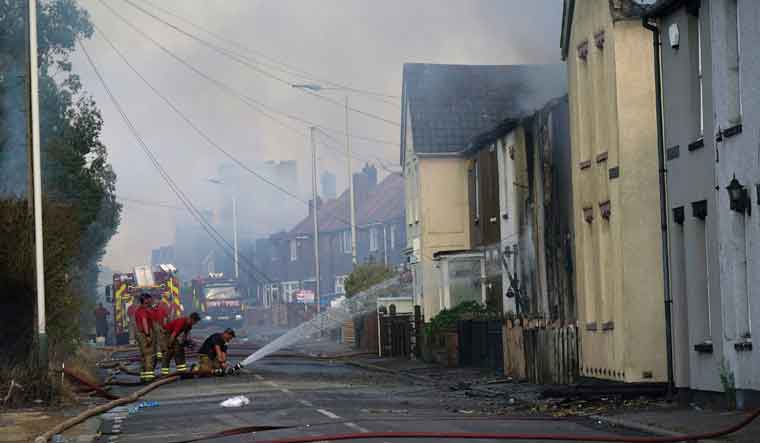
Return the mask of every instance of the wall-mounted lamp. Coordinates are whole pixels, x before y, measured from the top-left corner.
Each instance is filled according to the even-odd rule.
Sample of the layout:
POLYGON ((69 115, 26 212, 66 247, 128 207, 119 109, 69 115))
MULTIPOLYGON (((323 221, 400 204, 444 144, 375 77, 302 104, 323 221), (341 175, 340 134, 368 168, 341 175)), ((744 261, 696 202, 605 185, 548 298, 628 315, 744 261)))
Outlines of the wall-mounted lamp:
POLYGON ((674 49, 678 49, 680 45, 680 35, 679 28, 677 23, 672 23, 668 28, 668 34, 670 46, 674 49))
POLYGON ((751 215, 751 200, 747 188, 738 181, 734 175, 730 183, 726 188, 729 194, 731 210, 745 214, 751 215))

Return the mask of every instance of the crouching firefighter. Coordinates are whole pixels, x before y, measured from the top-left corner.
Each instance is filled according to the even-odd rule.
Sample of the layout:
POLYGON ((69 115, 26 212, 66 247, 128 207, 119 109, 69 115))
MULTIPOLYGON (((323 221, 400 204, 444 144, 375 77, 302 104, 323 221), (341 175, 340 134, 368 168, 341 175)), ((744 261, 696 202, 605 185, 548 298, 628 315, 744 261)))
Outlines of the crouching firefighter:
POLYGON ((217 333, 213 334, 206 339, 198 351, 199 357, 199 367, 198 371, 205 374, 222 375, 226 373, 228 368, 227 355, 227 345, 235 336, 235 331, 229 328, 222 333, 217 333))
POLYGON ((142 371, 140 375, 141 381, 145 382, 149 382, 153 381, 155 377, 154 370, 154 364, 155 342, 151 309, 151 294, 143 293, 140 297, 140 306, 135 311, 135 334, 141 355, 142 371))
POLYGON ((171 361, 174 360, 177 372, 181 373, 185 373, 188 369, 185 356, 185 347, 190 344, 188 337, 192 327, 200 321, 200 315, 194 312, 188 317, 180 317, 170 322, 163 326, 163 338, 162 342, 164 346, 162 354, 162 362, 161 375, 168 375, 171 361))

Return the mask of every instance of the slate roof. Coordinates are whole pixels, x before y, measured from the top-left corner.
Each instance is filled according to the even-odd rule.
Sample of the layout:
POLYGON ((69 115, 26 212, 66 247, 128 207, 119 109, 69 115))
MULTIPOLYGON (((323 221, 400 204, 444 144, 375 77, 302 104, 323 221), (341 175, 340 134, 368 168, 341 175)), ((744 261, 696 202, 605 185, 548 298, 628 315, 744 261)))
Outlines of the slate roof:
POLYGON ((411 122, 411 132, 414 152, 419 155, 455 155, 461 153, 471 139, 479 134, 492 129, 505 120, 530 114, 541 107, 551 99, 567 93, 565 64, 538 65, 458 65, 409 63, 404 65, 402 93, 403 97, 401 150, 402 164, 406 146, 406 129, 408 117, 411 122))
MULTIPOLYGON (((359 227, 374 223, 392 220, 404 217, 404 182, 402 176, 397 173, 392 173, 372 188, 366 198, 360 198, 356 195, 356 222, 359 227)), ((349 229, 349 206, 348 191, 344 191, 338 198, 329 200, 319 208, 318 216, 319 232, 331 232, 349 229)), ((307 217, 302 220, 290 231, 290 235, 313 235, 313 221, 311 217, 307 217)))

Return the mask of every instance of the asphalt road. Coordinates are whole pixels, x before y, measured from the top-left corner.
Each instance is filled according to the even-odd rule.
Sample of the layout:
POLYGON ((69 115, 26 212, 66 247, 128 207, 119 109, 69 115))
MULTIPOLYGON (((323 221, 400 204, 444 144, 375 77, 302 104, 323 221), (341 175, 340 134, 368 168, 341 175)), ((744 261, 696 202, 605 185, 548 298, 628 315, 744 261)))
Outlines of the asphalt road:
MULTIPOLYGON (((384 373, 373 372, 340 363, 298 358, 268 358, 258 363, 246 373, 237 376, 183 380, 158 389, 144 399, 159 402, 158 407, 144 408, 130 414, 127 407, 115 410, 104 417, 101 440, 121 443, 178 442, 236 428, 251 426, 283 426, 287 428, 209 439, 203 441, 223 442, 262 441, 288 437, 354 433, 408 431, 494 433, 563 434, 583 436, 618 434, 621 430, 606 428, 589 421, 495 416, 482 416, 478 400, 456 396, 444 386, 384 373), (223 408, 218 403, 235 395, 246 395, 252 404, 239 408, 223 408)), ((442 440, 425 440, 394 439, 393 442, 442 440)), ((354 441, 392 441, 386 439, 354 441)))

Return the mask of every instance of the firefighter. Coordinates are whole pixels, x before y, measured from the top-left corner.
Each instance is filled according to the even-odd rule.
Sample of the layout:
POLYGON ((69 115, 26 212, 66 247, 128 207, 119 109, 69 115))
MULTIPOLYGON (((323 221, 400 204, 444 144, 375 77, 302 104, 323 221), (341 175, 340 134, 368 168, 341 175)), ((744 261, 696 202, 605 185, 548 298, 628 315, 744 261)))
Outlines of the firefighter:
POLYGON ((188 317, 180 317, 170 322, 163 326, 163 343, 165 347, 163 350, 163 358, 161 372, 162 375, 168 375, 171 362, 174 359, 177 371, 182 373, 187 371, 187 367, 184 348, 189 344, 189 333, 193 326, 199 322, 200 318, 199 314, 194 312, 188 317), (184 335, 180 341, 180 334, 184 335))
POLYGON ((127 310, 128 321, 129 339, 129 343, 132 344, 136 343, 136 331, 135 314, 136 310, 140 307, 141 303, 139 295, 134 295, 127 310))
POLYGON ((142 371, 140 375, 141 381, 146 382, 151 382, 155 378, 154 369, 154 345, 155 341, 153 323, 151 309, 151 295, 147 293, 143 293, 140 298, 141 304, 136 310, 134 315, 135 319, 135 327, 136 337, 140 350, 142 362, 142 371))
POLYGON ((168 306, 157 297, 152 297, 151 315, 153 322, 153 333, 154 341, 153 341, 155 357, 154 361, 154 365, 161 363, 163 359, 163 355, 162 351, 167 347, 163 341, 164 336, 163 332, 163 328, 167 322, 169 311, 168 306))
POLYGON ((199 372, 208 373, 212 373, 216 375, 223 375, 228 366, 227 359, 227 345, 235 336, 235 331, 229 328, 222 333, 215 333, 208 337, 204 342, 198 352, 199 356, 199 372))

